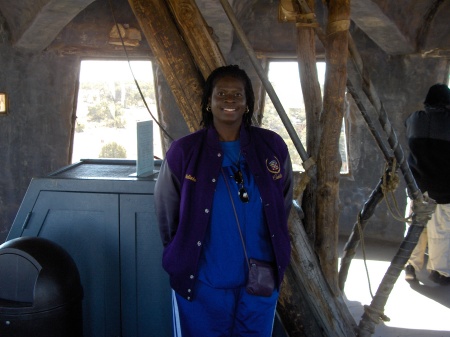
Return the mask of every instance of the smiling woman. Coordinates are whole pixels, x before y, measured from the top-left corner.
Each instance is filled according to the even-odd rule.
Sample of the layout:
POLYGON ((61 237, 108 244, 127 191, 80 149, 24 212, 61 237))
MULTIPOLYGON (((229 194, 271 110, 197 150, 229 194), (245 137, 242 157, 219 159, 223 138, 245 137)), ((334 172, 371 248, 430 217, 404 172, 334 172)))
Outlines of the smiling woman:
POLYGON ((241 80, 231 76, 227 76, 217 80, 213 89, 210 101, 209 110, 213 114, 214 125, 219 134, 219 139, 222 141, 233 141, 239 138, 239 128, 242 122, 243 115, 249 111, 249 109, 246 103, 245 89, 244 84, 241 80))
MULTIPOLYGON (((72 162, 76 162, 81 159, 107 157, 137 159, 137 140, 136 130, 138 121, 153 120, 144 103, 134 81, 134 77, 138 82, 141 90, 153 116, 157 116, 156 112, 155 93, 153 78, 152 65, 150 61, 113 61, 87 60, 81 62, 79 88, 77 108, 77 118, 73 146, 72 162)), ((155 156, 162 157, 160 136, 155 136, 153 142, 155 156)), ((153 123, 154 127, 153 134, 159 135, 157 124, 153 123)))
POLYGON ((254 103, 254 95, 251 82, 245 71, 236 66, 230 65, 215 69, 207 79, 203 91, 201 108, 204 128, 181 138, 172 143, 162 164, 155 187, 155 206, 164 247, 163 266, 170 276, 170 283, 173 289, 172 297, 174 325, 183 336, 244 336, 249 331, 260 337, 271 337, 279 291, 286 267, 289 262, 290 246, 287 224, 287 219, 292 202, 292 168, 286 144, 275 132, 251 125, 254 103), (259 275, 255 270, 266 271, 259 275))

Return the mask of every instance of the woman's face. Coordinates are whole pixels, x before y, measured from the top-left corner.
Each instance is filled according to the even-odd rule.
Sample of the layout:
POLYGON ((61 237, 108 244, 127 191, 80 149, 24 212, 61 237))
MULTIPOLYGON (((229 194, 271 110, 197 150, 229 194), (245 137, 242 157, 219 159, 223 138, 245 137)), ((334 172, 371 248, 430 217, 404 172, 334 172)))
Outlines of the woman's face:
POLYGON ((216 128, 222 124, 230 126, 234 125, 239 126, 242 122, 242 118, 247 108, 246 104, 245 89, 243 81, 233 77, 227 76, 220 79, 215 83, 210 100, 210 104, 213 117, 213 122, 216 128))

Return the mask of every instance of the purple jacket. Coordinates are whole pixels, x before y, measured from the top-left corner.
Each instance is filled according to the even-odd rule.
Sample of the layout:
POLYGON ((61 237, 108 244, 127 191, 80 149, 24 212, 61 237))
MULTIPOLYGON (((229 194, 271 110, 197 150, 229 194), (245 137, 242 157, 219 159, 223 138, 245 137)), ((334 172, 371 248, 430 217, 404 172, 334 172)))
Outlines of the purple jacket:
MULTIPOLYGON (((221 168, 223 156, 217 132, 214 128, 206 128, 173 142, 162 165, 155 188, 155 205, 164 248, 163 257, 163 267, 169 274, 171 287, 179 294, 189 300, 193 299, 193 292, 202 245, 210 219, 210 210, 212 206, 216 183, 221 168)), ((254 177, 262 198, 265 219, 269 229, 278 270, 278 286, 280 285, 286 268, 290 260, 290 244, 287 221, 292 201, 293 189, 292 168, 287 146, 279 135, 269 130, 255 127, 241 127, 240 135, 241 153, 245 158, 249 168, 254 177)))

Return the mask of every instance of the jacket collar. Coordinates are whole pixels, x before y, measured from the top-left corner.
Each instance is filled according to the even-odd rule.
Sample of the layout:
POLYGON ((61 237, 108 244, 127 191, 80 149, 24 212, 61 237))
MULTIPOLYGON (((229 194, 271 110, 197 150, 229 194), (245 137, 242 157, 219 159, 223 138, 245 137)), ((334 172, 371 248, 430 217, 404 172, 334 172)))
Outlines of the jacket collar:
MULTIPOLYGON (((221 150, 220 142, 219 140, 219 136, 214 126, 212 126, 207 128, 207 137, 206 135, 207 144, 211 147, 217 150, 221 150)), ((245 127, 243 123, 242 123, 240 127, 240 136, 239 141, 240 139, 241 148, 248 146, 250 142, 250 127, 245 127)))

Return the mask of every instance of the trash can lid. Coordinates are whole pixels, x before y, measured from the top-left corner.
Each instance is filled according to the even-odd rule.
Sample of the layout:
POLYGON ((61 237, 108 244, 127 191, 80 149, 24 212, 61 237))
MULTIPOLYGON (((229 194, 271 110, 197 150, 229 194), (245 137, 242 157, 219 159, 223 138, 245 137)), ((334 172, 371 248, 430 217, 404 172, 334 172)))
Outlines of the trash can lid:
POLYGON ((77 267, 71 256, 60 246, 54 242, 44 238, 34 237, 20 237, 6 242, 0 246, 0 289, 0 307, 8 307, 17 312, 37 312, 51 309, 68 304, 75 300, 81 300, 83 292, 77 267))

